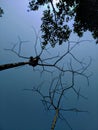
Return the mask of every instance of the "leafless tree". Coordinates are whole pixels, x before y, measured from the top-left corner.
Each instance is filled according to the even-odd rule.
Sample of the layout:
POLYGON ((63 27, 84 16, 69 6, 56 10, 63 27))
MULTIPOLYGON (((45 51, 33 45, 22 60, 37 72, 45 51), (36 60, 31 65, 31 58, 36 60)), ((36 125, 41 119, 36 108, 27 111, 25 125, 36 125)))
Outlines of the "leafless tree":
MULTIPOLYGON (((1 65, 0 66, 0 71, 7 69, 24 65, 28 65, 32 66, 35 70, 37 70, 36 67, 39 66, 39 67, 38 71, 41 73, 47 72, 51 72, 52 73, 52 68, 54 68, 54 71, 58 71, 59 75, 57 75, 57 77, 54 76, 49 84, 50 85, 45 87, 47 87, 47 94, 45 95, 42 88, 43 84, 38 85, 38 87, 36 86, 31 89, 23 89, 25 90, 29 90, 33 92, 36 92, 41 96, 42 102, 47 110, 55 112, 50 129, 53 130, 54 130, 58 119, 64 120, 70 129, 72 129, 71 125, 63 115, 62 112, 72 111, 73 112, 87 112, 87 111, 79 109, 75 107, 71 108, 65 108, 62 104, 63 101, 66 100, 65 95, 66 92, 72 90, 73 90, 74 94, 79 98, 80 97, 84 99, 86 99, 88 98, 81 94, 80 89, 81 88, 77 88, 75 81, 78 76, 80 76, 86 79, 89 86, 89 77, 90 75, 86 73, 91 63, 91 57, 88 63, 84 63, 84 61, 83 60, 79 60, 72 52, 73 49, 79 44, 85 41, 89 41, 90 40, 71 41, 67 41, 66 44, 66 48, 64 53, 63 54, 59 54, 54 56, 52 54, 52 57, 48 56, 45 59, 44 56, 47 52, 48 54, 49 48, 47 48, 47 46, 40 45, 41 50, 38 55, 37 44, 39 43, 37 43, 39 38, 37 33, 35 31, 36 37, 36 39, 34 45, 35 52, 36 56, 32 56, 28 57, 21 55, 22 46, 25 42, 29 42, 27 41, 22 41, 19 36, 19 44, 18 51, 16 51, 16 48, 17 44, 16 44, 10 49, 6 49, 4 50, 12 52, 15 54, 20 58, 26 59, 27 61, 16 63, 1 65), (68 73, 70 76, 71 77, 69 83, 66 83, 66 79, 64 79, 68 73), (65 64, 64 58, 68 57, 66 56, 70 56, 70 61, 68 65, 67 60, 65 64), (79 68, 74 68, 74 66, 73 61, 75 61, 78 65, 79 63, 79 68), (51 69, 49 69, 50 67, 51 69)), ((40 42, 41 44, 41 41, 40 42)), ((66 107, 66 104, 65 105, 66 107)))
MULTIPOLYGON (((82 74, 80 73, 83 73, 88 67, 90 63, 91 65, 91 58, 87 66, 85 68, 84 65, 85 64, 82 60, 81 62, 78 58, 77 59, 73 53, 72 55, 72 50, 79 44, 82 42, 87 41, 87 42, 90 40, 74 41, 70 41, 66 42, 67 47, 66 48, 64 54, 59 55, 59 54, 55 56, 44 58, 43 57, 43 52, 44 54, 48 52, 48 48, 46 46, 40 45, 41 49, 41 51, 38 55, 37 52, 37 45, 38 37, 36 33, 36 39, 34 45, 36 55, 35 57, 33 56, 28 57, 21 55, 22 44, 26 42, 29 42, 27 41, 22 41, 19 36, 18 40, 19 38, 19 48, 17 52, 15 49, 17 45, 18 44, 14 44, 12 48, 8 49, 4 49, 11 52, 12 52, 18 56, 20 58, 26 59, 27 61, 15 63, 11 63, 2 65, 0 65, 0 71, 5 70, 7 69, 16 67, 25 65, 29 65, 33 67, 34 69, 37 66, 39 66, 43 68, 43 71, 49 71, 44 69, 48 67, 54 68, 60 71, 67 72, 71 72, 71 70, 69 69, 65 69, 65 68, 58 65, 67 55, 70 55, 72 59, 73 59, 80 64, 82 68, 78 71, 78 73, 82 74), (73 45, 72 47, 72 43, 74 43, 73 45), (49 61, 48 63, 46 62, 49 61), (86 69, 83 69, 84 68, 86 69)), ((75 72, 77 73, 77 71, 75 72)))
MULTIPOLYGON (((66 122, 66 123, 71 130, 72 130, 71 124, 69 122, 63 115, 63 114, 61 113, 70 111, 75 112, 87 112, 86 110, 82 110, 78 108, 75 107, 75 106, 72 108, 66 108, 67 104, 65 103, 64 103, 66 99, 65 96, 67 92, 70 92, 70 90, 73 90, 74 94, 79 98, 79 97, 85 99, 86 101, 87 97, 85 97, 82 93, 81 95, 80 88, 78 89, 76 85, 75 81, 78 75, 87 79, 88 84, 89 83, 89 79, 88 81, 89 76, 85 75, 82 73, 84 70, 82 70, 82 72, 81 73, 77 71, 74 71, 73 66, 72 68, 72 63, 70 63, 71 69, 70 71, 71 75, 70 83, 67 84, 66 81, 65 75, 67 72, 67 70, 65 71, 64 72, 62 68, 62 70, 59 75, 59 76, 53 78, 51 82, 51 83, 47 84, 50 86, 44 86, 47 87, 47 91, 46 95, 43 91, 44 91, 44 88, 42 88, 43 84, 44 83, 42 83, 36 87, 36 86, 31 89, 23 89, 25 90, 34 92, 38 93, 41 97, 41 100, 43 104, 44 105, 46 110, 50 111, 54 111, 54 113, 55 113, 52 121, 51 128, 49 129, 54 130, 57 123, 58 119, 60 119, 66 122), (63 106, 62 104, 63 101, 63 106)), ((87 69, 86 67, 85 69, 87 69)))

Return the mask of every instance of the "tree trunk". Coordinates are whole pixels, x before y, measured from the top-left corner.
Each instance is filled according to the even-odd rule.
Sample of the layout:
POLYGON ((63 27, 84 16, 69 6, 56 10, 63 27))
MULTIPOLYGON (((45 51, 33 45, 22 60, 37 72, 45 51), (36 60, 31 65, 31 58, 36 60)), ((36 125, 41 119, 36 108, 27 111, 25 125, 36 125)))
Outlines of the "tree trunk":
POLYGON ((19 62, 17 63, 12 63, 8 64, 0 65, 0 71, 5 70, 7 69, 16 67, 24 65, 29 64, 29 62, 19 62))
POLYGON ((57 122, 59 111, 57 108, 55 111, 55 114, 52 122, 51 129, 52 130, 54 130, 57 122))

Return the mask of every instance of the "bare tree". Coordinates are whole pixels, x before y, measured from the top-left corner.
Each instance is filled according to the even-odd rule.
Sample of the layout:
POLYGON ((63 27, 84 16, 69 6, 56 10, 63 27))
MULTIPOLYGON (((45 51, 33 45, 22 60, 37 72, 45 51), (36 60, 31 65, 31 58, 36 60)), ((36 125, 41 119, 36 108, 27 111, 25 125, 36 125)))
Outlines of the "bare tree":
MULTIPOLYGON (((48 56, 45 59, 44 56, 47 52, 48 54, 49 48, 46 46, 40 45, 41 50, 38 55, 37 44, 39 38, 35 31, 36 37, 36 38, 34 46, 36 56, 33 57, 33 56, 28 57, 21 55, 22 46, 25 42, 29 42, 27 41, 22 41, 19 36, 19 44, 18 51, 16 51, 16 48, 17 44, 16 44, 10 49, 6 49, 4 50, 12 52, 15 54, 20 58, 26 59, 28 61, 23 62, 0 65, 0 70, 4 70, 7 69, 24 65, 29 65, 36 69, 37 71, 36 67, 39 66, 39 70, 38 68, 39 73, 50 72, 52 73, 52 70, 51 70, 53 67, 55 72, 56 71, 58 70, 59 75, 56 77, 54 76, 49 84, 50 85, 45 87, 47 87, 47 94, 45 95, 42 88, 43 84, 41 82, 41 84, 30 89, 25 89, 23 90, 28 90, 33 92, 37 92, 41 97, 42 102, 47 110, 52 111, 55 113, 52 121, 51 128, 49 129, 54 130, 57 123, 58 119, 64 120, 70 129, 72 129, 71 125, 63 115, 62 112, 66 112, 70 111, 75 112, 88 112, 75 107, 71 108, 67 108, 63 106, 62 107, 62 103, 65 99, 66 101, 65 94, 68 90, 69 93, 71 89, 78 98, 80 97, 84 99, 86 99, 88 98, 81 94, 80 89, 81 88, 77 88, 75 81, 78 76, 80 76, 86 79, 89 86, 89 76, 86 72, 88 69, 91 63, 91 57, 88 63, 84 63, 84 61, 83 60, 79 60, 72 52, 73 49, 79 44, 85 41, 90 41, 88 40, 74 41, 70 41, 66 42, 66 46, 67 46, 65 50, 66 50, 63 54, 59 54, 54 56, 52 54, 52 57, 48 56), (66 79, 64 79, 69 72, 71 79, 70 77, 69 83, 66 83, 66 79), (68 64, 67 60, 65 64, 64 59, 64 58, 68 57, 66 56, 70 56, 70 60, 69 64, 68 64), (75 61, 78 65, 79 63, 79 68, 74 68, 74 66, 73 61, 75 61), (49 69, 50 67, 51 69, 49 69)), ((66 107, 66 104, 65 105, 66 107)))
MULTIPOLYGON (((41 97, 41 100, 43 104, 44 105, 46 110, 50 111, 54 111, 54 116, 52 121, 51 128, 49 129, 54 130, 57 123, 58 119, 60 119, 64 121, 65 121, 65 122, 71 130, 72 130, 72 127, 68 120, 64 117, 62 113, 70 111, 73 112, 87 112, 86 110, 82 110, 78 108, 75 107, 75 106, 72 108, 66 108, 67 104, 65 103, 64 105, 65 100, 66 100, 65 96, 68 91, 73 90, 74 94, 79 98, 79 97, 84 99, 85 100, 88 98, 86 97, 82 94, 81 95, 80 88, 78 89, 76 85, 75 81, 78 75, 80 75, 82 77, 86 78, 88 83, 89 83, 89 79, 88 81, 89 76, 83 74, 84 68, 81 73, 77 71, 74 70, 72 66, 72 63, 70 63, 71 69, 70 71, 71 75, 70 83, 68 84, 67 85, 65 75, 67 72, 67 70, 65 71, 62 70, 59 75, 59 76, 53 78, 51 82, 50 84, 49 82, 49 86, 44 86, 47 87, 47 94, 44 94, 44 88, 42 88, 43 84, 44 83, 42 83, 36 87, 35 85, 32 89, 23 89, 25 90, 34 92, 38 93, 41 97), (62 104, 63 102, 63 106, 62 104)), ((86 67, 85 69, 87 69, 86 67)))
MULTIPOLYGON (((28 57, 21 55, 22 44, 26 42, 29 42, 27 41, 22 41, 19 36, 19 47, 17 52, 15 49, 15 47, 18 45, 16 44, 15 43, 11 49, 4 49, 7 51, 13 52, 15 54, 20 58, 26 59, 27 61, 15 63, 11 63, 2 65, 0 65, 0 71, 5 70, 7 69, 16 67, 25 65, 29 65, 33 67, 33 68, 37 66, 39 66, 43 68, 43 71, 45 71, 45 67, 48 68, 46 67, 50 68, 49 67, 57 69, 60 71, 67 72, 71 72, 71 70, 69 69, 65 70, 65 68, 58 65, 67 55, 70 55, 72 59, 73 59, 81 65, 81 67, 83 67, 84 69, 84 64, 86 64, 82 62, 84 61, 80 61, 78 58, 77 59, 73 53, 72 55, 72 50, 79 44, 82 42, 86 41, 89 42, 90 40, 73 41, 70 41, 66 42, 67 47, 66 48, 64 54, 60 55, 59 54, 55 56, 44 58, 43 59, 42 55, 44 52, 47 53, 48 49, 46 46, 40 45, 41 49, 41 51, 38 55, 37 52, 37 45, 38 39, 39 37, 37 35, 36 33, 36 38, 34 47, 35 49, 36 56, 35 57, 33 56, 28 57), (52 63, 51 64, 51 60, 52 60, 55 59, 52 63), (74 43, 73 45, 72 47, 72 43, 74 43), (46 62, 49 61, 49 63, 46 62)), ((80 75, 82 71, 82 74, 85 70, 86 69, 82 70, 82 68, 81 68, 79 72, 78 73, 80 72, 80 75)), ((91 58, 90 60, 86 68, 88 68, 88 67, 91 62, 91 58)), ((76 72, 77 74, 77 71, 76 72)))

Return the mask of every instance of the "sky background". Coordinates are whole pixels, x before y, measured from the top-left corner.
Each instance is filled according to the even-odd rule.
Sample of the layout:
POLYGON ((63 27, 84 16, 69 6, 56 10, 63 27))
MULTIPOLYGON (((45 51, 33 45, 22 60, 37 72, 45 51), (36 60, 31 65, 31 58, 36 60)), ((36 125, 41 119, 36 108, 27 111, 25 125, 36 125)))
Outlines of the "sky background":
MULTIPOLYGON (((41 81, 45 80, 46 81, 50 80, 50 76, 45 72, 41 78, 39 73, 33 71, 32 67, 25 66, 23 67, 19 67, 15 69, 11 69, 0 72, 0 130, 49 130, 53 117, 54 113, 45 111, 43 106, 40 100, 40 98, 37 94, 33 94, 30 92, 23 91, 24 88, 31 88, 35 85, 41 81)), ((39 32, 41 21, 42 11, 45 7, 40 8, 40 10, 36 12, 27 12, 28 8, 28 0, 4 0, 0 0, 0 5, 4 10, 4 14, 2 18, 0 18, 0 64, 4 64, 9 63, 18 62, 22 60, 15 55, 10 52, 3 50, 6 48, 11 48, 14 44, 18 43, 18 36, 25 41, 30 41, 23 45, 23 55, 28 56, 35 55, 34 50, 35 36, 34 32, 33 27, 39 32)), ((73 114, 66 113, 65 116, 68 120, 73 128, 73 130, 98 130, 98 100, 97 102, 98 96, 98 59, 97 61, 98 53, 98 47, 92 37, 90 32, 86 32, 82 39, 88 39, 93 41, 91 42, 86 42, 77 46, 73 52, 75 55, 81 59, 84 58, 88 60, 90 56, 92 59, 92 63, 88 71, 94 73, 90 79, 90 85, 91 86, 87 87, 82 86, 86 83, 83 83, 80 78, 77 83, 85 88, 81 91, 88 97, 87 101, 82 100, 78 101, 75 101, 71 98, 73 104, 89 111, 89 113, 83 114, 85 113, 80 114, 72 113, 73 114)), ((55 130, 63 130, 68 129, 65 122, 59 120, 55 130)), ((65 44, 61 46, 57 46, 54 50, 51 55, 55 55, 58 51, 62 54, 65 44)), ((73 34, 71 37, 72 40, 78 39, 76 35, 73 34)), ((40 52, 39 45, 38 47, 38 53, 40 52)), ((42 56, 45 57, 45 55, 42 56)), ((46 84, 47 86, 47 81, 46 84)), ((46 92, 46 87, 45 90, 46 92)))

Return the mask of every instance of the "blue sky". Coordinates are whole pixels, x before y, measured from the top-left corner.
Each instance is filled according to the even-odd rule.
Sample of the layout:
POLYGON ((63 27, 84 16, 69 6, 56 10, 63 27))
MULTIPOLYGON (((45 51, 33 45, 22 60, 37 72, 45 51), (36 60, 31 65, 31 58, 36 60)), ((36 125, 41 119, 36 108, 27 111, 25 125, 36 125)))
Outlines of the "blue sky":
MULTIPOLYGON (((25 66, 26 67, 21 67, 16 69, 12 69, 0 72, 0 130, 49 130, 53 116, 53 113, 52 113, 45 111, 43 106, 41 103, 39 96, 35 94, 34 95, 30 92, 24 92, 23 89, 26 88, 31 88, 39 82, 44 79, 47 81, 50 77, 46 74, 44 74, 42 78, 40 76, 38 72, 34 73, 31 67, 25 66)), ((0 5, 4 10, 4 14, 2 18, 0 18, 0 64, 7 63, 22 61, 18 57, 9 52, 5 51, 4 48, 9 48, 13 46, 13 44, 18 43, 18 36, 20 36, 22 40, 28 40, 29 42, 23 46, 24 52, 23 50, 23 54, 29 56, 34 54, 34 50, 33 47, 35 40, 34 29, 33 31, 32 26, 38 31, 40 28, 42 11, 44 7, 42 8, 37 12, 27 12, 28 6, 28 0, 16 0, 0 0, 0 5)), ((92 63, 89 69, 89 70, 93 72, 93 76, 90 79, 90 86, 83 89, 83 91, 88 97, 88 101, 80 101, 80 108, 88 109, 89 113, 86 115, 82 114, 78 115, 72 114, 74 115, 67 115, 66 113, 67 118, 69 118, 72 125, 75 130, 97 130, 98 128, 98 100, 97 102, 98 96, 98 79, 97 81, 98 73, 98 59, 97 61, 98 53, 98 46, 96 45, 94 40, 91 42, 87 43, 78 45, 76 49, 72 51, 76 56, 82 59, 83 58, 87 58, 92 57, 92 63)), ((65 122, 59 121, 56 130, 60 129, 65 130, 66 126, 65 122)), ((57 46, 53 52, 52 54, 54 54, 59 51, 60 51, 61 54, 64 50, 65 44, 62 48, 62 46, 57 46)), ((91 35, 88 31, 84 36, 83 39, 92 39, 91 35)), ((72 35, 70 39, 76 39, 76 35, 72 35)), ((80 78, 79 83, 82 87, 82 83, 80 78)), ((78 105, 78 100, 77 103, 75 102, 76 105, 78 105)))

